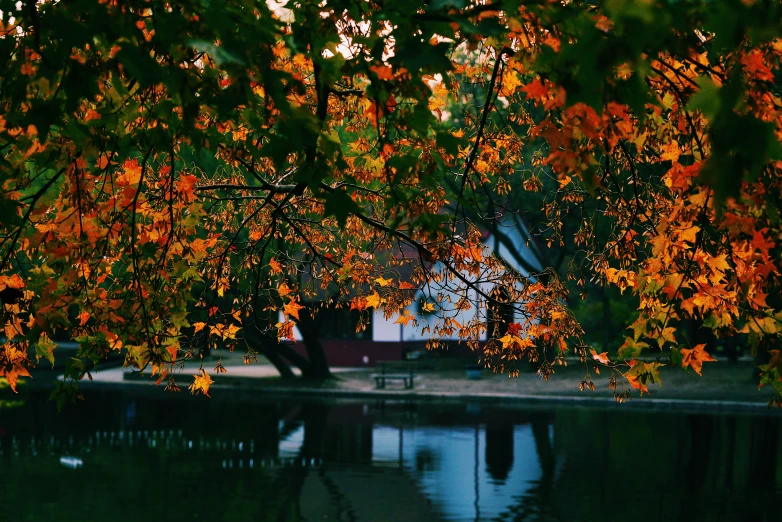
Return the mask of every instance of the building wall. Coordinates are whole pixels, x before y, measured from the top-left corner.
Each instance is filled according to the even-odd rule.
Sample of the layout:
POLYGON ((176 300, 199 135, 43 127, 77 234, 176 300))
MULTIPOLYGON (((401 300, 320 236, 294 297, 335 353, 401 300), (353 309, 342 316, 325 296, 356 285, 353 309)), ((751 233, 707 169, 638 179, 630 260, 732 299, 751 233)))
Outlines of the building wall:
MULTIPOLYGON (((387 342, 332 340, 323 340, 322 342, 329 365, 333 367, 373 367, 380 361, 398 361, 403 359, 404 352, 410 348, 408 343, 398 342, 387 342)), ((293 344, 294 349, 306 357, 306 351, 302 342, 293 344)))
POLYGON ((400 342, 402 339, 402 325, 394 323, 397 317, 390 319, 385 319, 382 310, 374 310, 372 318, 372 340, 376 342, 400 342))

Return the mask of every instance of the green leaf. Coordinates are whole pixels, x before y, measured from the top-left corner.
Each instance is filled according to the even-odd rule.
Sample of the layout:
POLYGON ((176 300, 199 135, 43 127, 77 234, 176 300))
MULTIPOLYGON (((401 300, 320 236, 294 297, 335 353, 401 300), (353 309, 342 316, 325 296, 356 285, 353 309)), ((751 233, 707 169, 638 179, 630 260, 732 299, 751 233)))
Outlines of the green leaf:
POLYGON ((42 332, 36 345, 36 359, 39 360, 44 358, 51 363, 52 369, 54 366, 54 356, 53 352, 58 346, 51 340, 45 332, 42 332))
POLYGON ((644 342, 637 341, 629 337, 625 337, 625 342, 620 348, 618 352, 619 356, 626 359, 631 359, 636 358, 640 356, 644 348, 649 348, 648 344, 644 342))
POLYGON ((214 61, 218 67, 219 67, 226 63, 231 63, 241 65, 246 65, 243 59, 222 47, 219 47, 210 42, 202 40, 192 40, 188 43, 194 50, 208 54, 214 61))
POLYGON ((352 213, 359 213, 361 210, 349 195, 344 191, 340 190, 336 190, 325 195, 325 212, 326 216, 333 215, 337 220, 340 226, 344 226, 348 215, 352 213))
POLYGON ((672 365, 675 366, 680 366, 683 360, 683 356, 678 348, 673 347, 670 349, 671 353, 671 357, 672 365))
POLYGON ((715 84, 712 80, 706 77, 700 77, 697 81, 699 88, 698 92, 692 96, 687 104, 687 109, 691 111, 699 110, 710 119, 713 119, 720 109, 721 104, 720 87, 715 84))
POLYGON ((19 204, 16 200, 3 199, 0 202, 0 223, 7 227, 10 226, 16 226, 21 220, 17 212, 19 204))
POLYGON ((401 46, 397 48, 397 53, 390 61, 396 65, 403 67, 412 72, 426 71, 430 73, 445 73, 453 68, 452 63, 448 56, 452 45, 445 43, 440 43, 436 45, 431 45, 427 43, 415 42, 411 39, 404 42, 399 42, 401 46))
POLYGON ((624 374, 626 376, 630 376, 637 377, 641 384, 657 384, 662 388, 662 380, 659 372, 659 368, 665 366, 665 364, 657 362, 648 363, 644 362, 637 362, 629 371, 624 374))
POLYGON ((118 60, 129 74, 137 80, 141 85, 148 86, 158 83, 161 79, 160 68, 159 64, 151 57, 147 51, 138 48, 131 45, 122 45, 121 49, 116 56, 118 60))
POLYGON ((438 131, 436 135, 436 143, 438 147, 442 147, 448 154, 456 156, 458 154, 459 146, 462 142, 461 139, 454 136, 449 132, 445 131, 438 131))

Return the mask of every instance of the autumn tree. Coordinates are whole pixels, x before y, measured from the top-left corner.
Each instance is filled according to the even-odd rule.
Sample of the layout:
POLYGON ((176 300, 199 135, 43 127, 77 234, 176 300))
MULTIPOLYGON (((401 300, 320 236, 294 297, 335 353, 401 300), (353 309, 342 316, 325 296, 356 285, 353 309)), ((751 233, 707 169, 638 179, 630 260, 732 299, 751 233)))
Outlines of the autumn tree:
MULTIPOLYGON (((754 349, 771 353, 762 381, 782 392, 775 340, 782 328, 779 294, 780 102, 777 84, 781 54, 779 5, 771 2, 695 1, 520 2, 502 1, 301 2, 271 10, 266 2, 247 0, 227 3, 134 1, 0 2, 0 91, 0 291, 13 290, 14 300, 3 299, 4 340, 0 372, 12 385, 33 366, 28 349, 39 359, 54 359, 53 331, 61 328, 80 343, 80 358, 96 360, 121 349, 129 366, 148 369, 174 390, 173 368, 205 346, 258 352, 246 341, 261 334, 283 341, 305 314, 304 298, 323 292, 364 315, 377 308, 407 324, 417 320, 402 311, 422 290, 439 317, 431 338, 457 333, 498 370, 514 372, 521 358, 539 359, 539 374, 546 379, 567 352, 580 355, 587 369, 607 369, 619 401, 659 380, 658 367, 668 363, 700 370, 712 358, 702 345, 690 346, 679 326, 690 319, 722 336, 746 333, 754 349), (571 243, 580 247, 567 274, 580 284, 591 280, 635 295, 640 303, 632 330, 614 359, 587 346, 555 269, 520 275, 483 246, 482 234, 519 205, 534 204, 541 244, 571 243), (515 320, 482 344, 492 310, 513 308, 515 320), (466 308, 477 311, 467 324, 455 319, 466 308), (508 199, 522 190, 535 196, 508 199)), ((69 364, 60 392, 67 395, 86 370, 78 360, 69 364)), ((212 369, 202 368, 190 389, 208 394, 212 369)))

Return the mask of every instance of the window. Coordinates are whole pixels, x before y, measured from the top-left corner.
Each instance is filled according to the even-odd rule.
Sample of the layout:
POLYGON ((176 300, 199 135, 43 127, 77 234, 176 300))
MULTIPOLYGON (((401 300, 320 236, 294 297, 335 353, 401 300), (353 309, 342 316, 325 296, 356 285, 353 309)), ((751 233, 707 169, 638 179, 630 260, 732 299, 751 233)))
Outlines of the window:
POLYGON ((365 316, 366 328, 359 332, 355 332, 361 318, 361 314, 356 310, 351 310, 346 307, 341 308, 327 307, 318 310, 316 316, 321 339, 326 340, 372 340, 372 329, 371 320, 365 316))

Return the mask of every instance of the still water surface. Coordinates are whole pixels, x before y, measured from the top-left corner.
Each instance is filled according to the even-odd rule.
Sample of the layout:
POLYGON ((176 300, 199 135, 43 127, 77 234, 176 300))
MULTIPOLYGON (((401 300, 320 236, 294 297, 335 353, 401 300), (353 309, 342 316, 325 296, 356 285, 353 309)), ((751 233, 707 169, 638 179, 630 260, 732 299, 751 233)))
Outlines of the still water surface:
POLYGON ((160 394, 139 396, 117 391, 88 394, 85 402, 59 416, 43 396, 30 395, 22 407, 0 409, 0 455, 2 520, 59 522, 152 520, 267 521, 568 521, 631 520, 635 522, 713 520, 782 521, 782 418, 778 417, 655 413, 626 409, 511 409, 487 404, 449 405, 379 401, 339 402, 272 400, 220 391, 212 401, 160 394))

